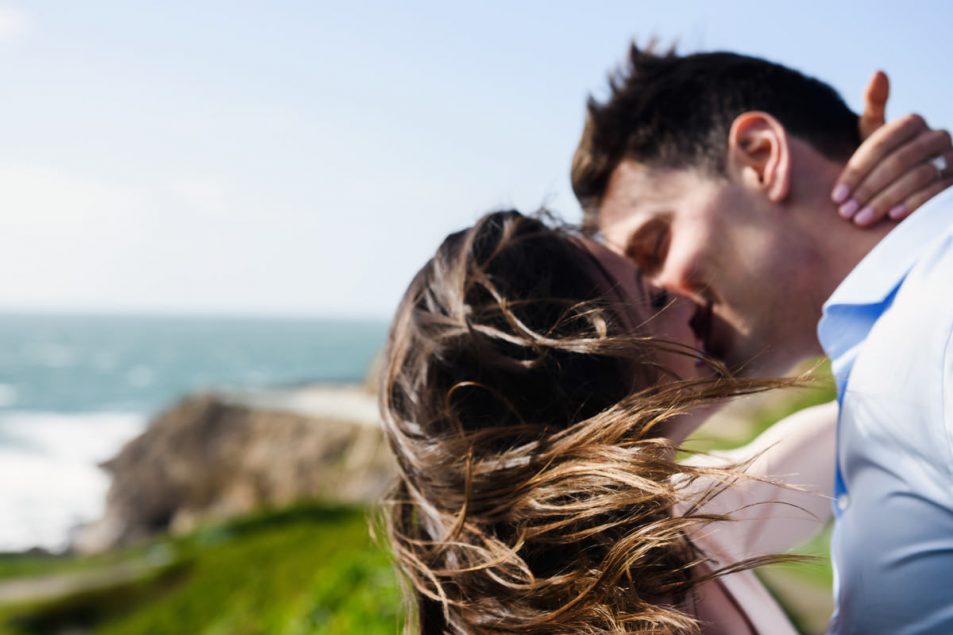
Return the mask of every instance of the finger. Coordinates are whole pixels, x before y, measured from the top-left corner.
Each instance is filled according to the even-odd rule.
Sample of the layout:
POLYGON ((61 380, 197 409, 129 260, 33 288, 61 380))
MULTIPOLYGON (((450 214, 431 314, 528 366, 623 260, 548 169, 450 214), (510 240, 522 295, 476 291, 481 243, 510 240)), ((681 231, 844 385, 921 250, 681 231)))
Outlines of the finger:
POLYGON ((859 120, 859 127, 861 139, 866 139, 876 130, 885 123, 885 115, 886 103, 889 97, 889 79, 885 72, 877 70, 869 81, 864 94, 864 111, 859 120))
POLYGON ((836 203, 844 203, 857 186, 875 166, 895 149, 927 129, 927 125, 923 118, 913 113, 882 126, 863 142, 851 157, 836 182, 831 199, 836 203))
MULTIPOLYGON (((944 130, 927 130, 899 148, 875 166, 862 182, 855 186, 852 198, 861 208, 880 193, 886 191, 891 184, 900 180, 904 174, 929 160, 946 152, 953 147, 949 133, 944 130)), ((904 194, 897 202, 906 198, 904 194)))
POLYGON ((939 181, 936 167, 926 161, 913 170, 908 170, 903 176, 892 183, 852 217, 856 225, 863 227, 874 225, 888 215, 901 216, 909 210, 897 208, 909 198, 919 192, 930 188, 939 181))
MULTIPOLYGON (((894 220, 900 220, 904 218, 935 196, 953 185, 953 174, 937 181, 929 187, 916 193, 907 199, 903 204, 903 209, 895 214, 890 214, 890 218, 894 220)), ((951 157, 947 157, 948 163, 951 157)))
MULTIPOLYGON (((871 226, 886 216, 893 220, 899 220, 904 218, 937 192, 937 184, 953 177, 953 172, 948 169, 941 174, 931 161, 927 161, 908 171, 877 196, 854 217, 853 222, 860 226, 871 226)), ((942 156, 949 165, 953 165, 953 149, 946 148, 946 151, 933 156, 942 156)))

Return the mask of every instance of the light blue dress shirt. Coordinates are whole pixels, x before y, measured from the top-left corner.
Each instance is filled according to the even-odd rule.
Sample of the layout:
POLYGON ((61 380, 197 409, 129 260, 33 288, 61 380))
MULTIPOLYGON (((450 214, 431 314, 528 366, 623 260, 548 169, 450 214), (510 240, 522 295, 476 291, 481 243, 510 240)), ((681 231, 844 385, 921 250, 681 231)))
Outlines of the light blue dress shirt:
POLYGON ((953 343, 953 191, 947 191, 922 207, 890 233, 864 258, 827 301, 818 330, 820 341, 832 361, 840 404, 832 559, 834 564, 836 611, 829 629, 835 635, 953 635, 953 343))

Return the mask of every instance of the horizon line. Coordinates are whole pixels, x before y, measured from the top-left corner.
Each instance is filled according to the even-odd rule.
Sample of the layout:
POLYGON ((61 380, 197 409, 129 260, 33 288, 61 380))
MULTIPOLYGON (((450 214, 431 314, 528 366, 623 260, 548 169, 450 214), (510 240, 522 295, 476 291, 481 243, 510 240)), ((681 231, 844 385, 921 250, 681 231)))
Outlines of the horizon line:
POLYGON ((86 307, 18 307, 0 306, 0 316, 106 317, 181 318, 251 319, 349 321, 388 323, 391 316, 374 313, 355 312, 351 313, 296 311, 277 311, 230 309, 139 308, 131 307, 94 308, 86 307))

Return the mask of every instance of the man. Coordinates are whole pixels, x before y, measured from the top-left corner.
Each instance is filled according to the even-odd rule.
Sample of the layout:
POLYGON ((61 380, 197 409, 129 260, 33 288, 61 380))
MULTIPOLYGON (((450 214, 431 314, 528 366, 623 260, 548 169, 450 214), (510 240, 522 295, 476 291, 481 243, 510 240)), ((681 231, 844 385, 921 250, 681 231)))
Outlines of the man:
MULTIPOLYGON (((862 233, 837 216, 830 192, 859 141, 857 118, 829 86, 784 67, 736 54, 658 55, 632 47, 628 68, 612 82, 612 94, 604 105, 590 100, 588 121, 573 163, 573 187, 585 210, 587 224, 601 232, 607 244, 633 258, 659 285, 708 305, 712 316, 703 333, 708 351, 748 375, 779 375, 799 360, 826 352, 833 360, 840 402, 836 525, 833 547, 837 612, 831 624, 832 633, 953 633, 953 312, 953 195, 940 195, 896 228, 886 222, 862 233)), ((911 141, 900 150, 924 162, 913 176, 922 192, 913 198, 882 197, 877 208, 860 205, 843 186, 835 189, 842 215, 868 225, 887 210, 896 218, 952 183, 946 161, 953 162, 948 134, 911 134, 911 141)))

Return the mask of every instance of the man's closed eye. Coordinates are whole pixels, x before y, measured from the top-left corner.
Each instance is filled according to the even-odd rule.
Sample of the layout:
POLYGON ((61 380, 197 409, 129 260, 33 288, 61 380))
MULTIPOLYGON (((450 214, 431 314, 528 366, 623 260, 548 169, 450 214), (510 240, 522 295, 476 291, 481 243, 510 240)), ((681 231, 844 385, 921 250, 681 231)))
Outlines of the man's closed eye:
POLYGON ((626 254, 640 269, 646 275, 650 276, 657 275, 665 260, 669 244, 669 237, 668 224, 661 220, 649 221, 631 237, 626 249, 626 254))

